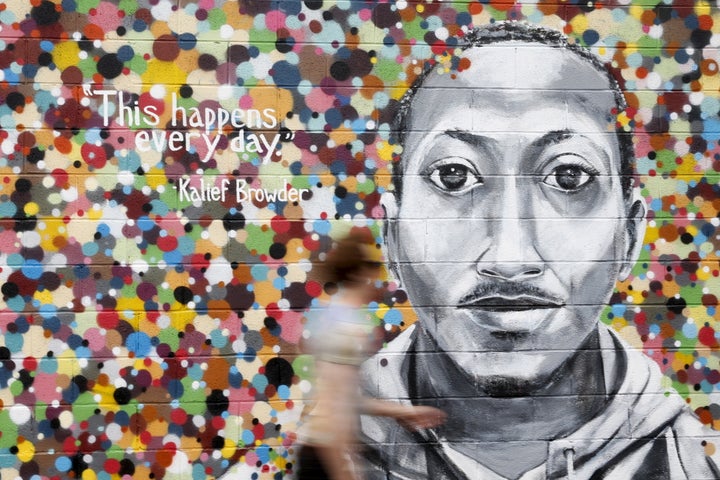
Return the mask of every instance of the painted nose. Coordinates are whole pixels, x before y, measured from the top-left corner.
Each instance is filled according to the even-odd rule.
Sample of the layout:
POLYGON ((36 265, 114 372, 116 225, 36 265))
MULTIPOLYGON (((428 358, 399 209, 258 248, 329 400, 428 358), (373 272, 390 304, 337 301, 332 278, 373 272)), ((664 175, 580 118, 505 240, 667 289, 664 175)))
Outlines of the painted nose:
POLYGON ((507 263, 499 263, 483 267, 485 268, 478 268, 478 273, 483 276, 490 277, 500 280, 511 281, 518 281, 532 278, 541 275, 543 271, 541 266, 528 265, 522 262, 518 262, 517 264, 507 263))
POLYGON ((497 280, 512 281, 518 281, 527 280, 543 274, 545 266, 535 244, 537 236, 535 230, 539 226, 536 220, 527 215, 522 215, 522 200, 518 194, 517 189, 513 188, 504 195, 502 206, 496 213, 496 217, 488 220, 485 238, 486 244, 481 254, 477 259, 476 268, 479 275, 497 280))

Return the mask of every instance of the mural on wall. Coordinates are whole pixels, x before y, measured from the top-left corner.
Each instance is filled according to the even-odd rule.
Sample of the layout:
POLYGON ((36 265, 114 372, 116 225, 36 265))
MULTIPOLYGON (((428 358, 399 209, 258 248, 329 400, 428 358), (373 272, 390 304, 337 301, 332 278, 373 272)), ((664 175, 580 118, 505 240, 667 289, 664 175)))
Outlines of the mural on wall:
POLYGON ((394 191, 383 194, 389 259, 420 319, 364 366, 366 388, 372 396, 440 407, 448 416, 445 426, 411 432, 389 417, 365 417, 363 428, 378 470, 370 477, 454 479, 493 478, 706 478, 716 478, 720 471, 704 448, 716 435, 701 424, 675 392, 665 392, 657 365, 631 348, 598 319, 619 280, 625 280, 638 257, 645 229, 646 205, 633 181, 633 145, 629 130, 618 121, 629 109, 619 86, 596 56, 567 42, 560 32, 513 22, 499 22, 467 32, 448 65, 431 66, 402 98, 395 129, 403 149, 395 168, 394 191))
POLYGON ((354 227, 366 228, 386 250, 390 267, 369 310, 389 343, 366 367, 368 391, 381 397, 431 404, 449 413, 445 426, 412 434, 370 417, 362 422, 374 475, 404 478, 516 478, 527 472, 589 477, 595 472, 714 478, 716 442, 702 429, 720 423, 717 305, 720 143, 719 9, 706 2, 560 2, 432 1, 8 0, 0 7, 0 478, 119 479, 292 478, 296 433, 312 396, 312 359, 303 352, 306 315, 326 297, 315 268, 336 239, 354 227), (513 42, 499 33, 508 27, 486 27, 492 40, 472 28, 521 20, 546 30, 516 28, 513 42), (619 84, 623 98, 614 95, 605 67, 619 84), (593 55, 564 45, 561 34, 593 55), (627 166, 629 141, 634 149, 634 170, 627 166), (404 95, 424 71, 422 86, 404 95), (464 48, 472 38, 486 46, 464 48))

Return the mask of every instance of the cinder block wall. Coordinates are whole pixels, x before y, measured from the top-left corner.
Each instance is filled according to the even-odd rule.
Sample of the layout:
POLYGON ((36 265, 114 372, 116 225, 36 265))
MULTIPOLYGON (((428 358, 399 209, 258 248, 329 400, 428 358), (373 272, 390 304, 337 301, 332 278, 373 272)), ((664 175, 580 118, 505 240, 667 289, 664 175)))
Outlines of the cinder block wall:
MULTIPOLYGON (((382 194, 393 190, 391 176, 402 149, 390 137, 400 98, 430 60, 452 72, 464 66, 451 64, 458 38, 474 26, 505 20, 525 21, 560 31, 613 67, 630 107, 614 121, 631 137, 637 158, 635 182, 648 207, 648 224, 639 259, 628 278, 618 283, 599 319, 658 364, 666 386, 677 390, 704 425, 720 422, 718 355, 718 172, 720 168, 719 10, 710 2, 531 3, 444 1, 328 1, 12 0, 0 6, 0 479, 163 479, 250 478, 293 478, 295 435, 312 393, 312 359, 302 351, 306 314, 327 299, 315 268, 335 239, 354 227, 368 229, 384 246, 382 194)), ((438 305, 413 305, 389 269, 370 312, 388 343, 416 322, 419 309, 438 305)), ((470 208, 439 229, 437 219, 408 219, 426 224, 421 241, 431 249, 460 224, 467 226, 469 249, 478 214, 470 208)), ((493 218, 503 218, 504 204, 495 204, 493 218)), ((457 252, 457 262, 470 261, 469 250, 457 252)))

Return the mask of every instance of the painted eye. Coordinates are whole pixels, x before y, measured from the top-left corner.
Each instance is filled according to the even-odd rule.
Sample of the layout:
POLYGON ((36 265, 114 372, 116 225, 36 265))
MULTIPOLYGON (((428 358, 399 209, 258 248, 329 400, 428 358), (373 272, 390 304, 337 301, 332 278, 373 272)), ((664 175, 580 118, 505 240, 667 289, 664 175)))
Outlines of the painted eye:
POLYGON ((430 182, 442 190, 453 193, 463 192, 483 183, 482 178, 468 161, 461 158, 456 157, 447 159, 432 165, 426 170, 426 174, 430 182))
POLYGON ((576 165, 562 165, 557 167, 543 179, 543 182, 553 188, 567 192, 573 192, 578 190, 595 180, 595 173, 590 172, 583 167, 576 165))

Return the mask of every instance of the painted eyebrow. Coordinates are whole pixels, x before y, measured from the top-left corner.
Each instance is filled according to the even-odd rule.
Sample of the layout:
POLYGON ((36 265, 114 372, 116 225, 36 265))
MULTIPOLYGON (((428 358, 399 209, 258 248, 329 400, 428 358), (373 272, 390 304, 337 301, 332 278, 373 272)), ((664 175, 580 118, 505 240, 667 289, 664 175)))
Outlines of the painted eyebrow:
MULTIPOLYGON (((490 144, 496 143, 494 139, 481 135, 467 131, 459 130, 445 130, 444 134, 450 137, 477 147, 486 147, 490 144)), ((561 142, 570 138, 577 134, 570 129, 562 129, 548 132, 533 141, 529 146, 533 148, 543 148, 561 142)))
POLYGON ((576 133, 568 129, 559 130, 553 131, 548 132, 532 142, 530 146, 534 148, 543 148, 555 144, 559 143, 573 137, 576 133))
POLYGON ((483 148, 487 148, 488 144, 493 144, 496 142, 494 140, 488 137, 481 135, 476 134, 468 131, 458 130, 447 130, 442 133, 452 138, 459 140, 463 142, 471 145, 475 147, 483 148))

